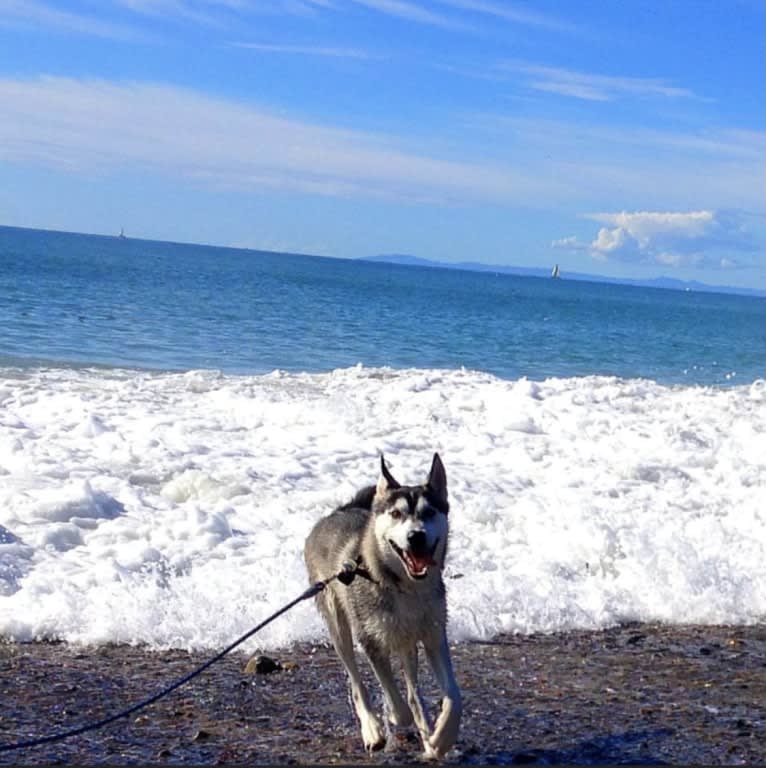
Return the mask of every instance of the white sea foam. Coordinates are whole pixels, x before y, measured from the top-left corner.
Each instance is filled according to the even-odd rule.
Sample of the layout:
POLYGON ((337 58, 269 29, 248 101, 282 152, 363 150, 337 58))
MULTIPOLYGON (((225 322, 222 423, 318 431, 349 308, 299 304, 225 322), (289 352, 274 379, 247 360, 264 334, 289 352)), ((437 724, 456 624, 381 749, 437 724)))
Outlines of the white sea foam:
MULTIPOLYGON (((302 544, 314 521, 376 477, 380 451, 403 482, 421 481, 437 449, 447 468, 452 508, 452 532, 447 579, 452 639, 485 638, 497 633, 596 628, 624 621, 749 623, 766 620, 766 381, 729 389, 665 387, 649 381, 595 377, 512 382, 469 371, 358 369, 316 375, 275 373, 265 376, 231 377, 208 371, 171 375, 132 372, 55 370, 0 371, 0 636, 13 639, 58 638, 80 643, 145 643, 152 647, 213 648, 225 645, 306 588, 302 544)), ((265 648, 325 635, 314 607, 303 603, 252 641, 265 648)))

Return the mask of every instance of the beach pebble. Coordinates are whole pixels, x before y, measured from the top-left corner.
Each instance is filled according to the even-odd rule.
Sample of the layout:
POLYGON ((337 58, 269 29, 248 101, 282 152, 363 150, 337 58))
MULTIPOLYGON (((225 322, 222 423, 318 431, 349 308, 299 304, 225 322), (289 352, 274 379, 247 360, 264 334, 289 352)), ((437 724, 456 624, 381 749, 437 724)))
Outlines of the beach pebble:
POLYGON ((251 658, 248 662, 244 670, 246 674, 270 674, 284 669, 284 667, 277 661, 267 656, 259 655, 251 658))

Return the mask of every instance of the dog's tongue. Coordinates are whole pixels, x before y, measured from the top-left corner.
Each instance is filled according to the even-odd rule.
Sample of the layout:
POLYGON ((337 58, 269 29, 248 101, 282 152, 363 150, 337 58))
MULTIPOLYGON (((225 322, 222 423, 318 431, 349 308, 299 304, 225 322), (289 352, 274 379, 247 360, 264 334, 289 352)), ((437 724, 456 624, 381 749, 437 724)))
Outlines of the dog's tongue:
POLYGON ((431 554, 427 553, 421 556, 417 556, 410 552, 407 558, 412 572, 417 574, 425 572, 429 566, 436 564, 431 554))

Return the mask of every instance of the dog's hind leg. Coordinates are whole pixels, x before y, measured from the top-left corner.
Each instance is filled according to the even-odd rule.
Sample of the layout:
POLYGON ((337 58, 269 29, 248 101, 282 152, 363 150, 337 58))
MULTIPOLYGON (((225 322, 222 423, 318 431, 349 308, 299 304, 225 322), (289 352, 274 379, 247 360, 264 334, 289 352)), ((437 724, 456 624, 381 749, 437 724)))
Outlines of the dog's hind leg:
POLYGON ((412 648, 401 654, 402 667, 407 691, 407 700, 417 728, 422 740, 426 757, 431 758, 436 756, 433 751, 429 742, 431 731, 430 723, 426 713, 423 699, 418 684, 418 648, 413 644, 412 648))
POLYGON ((350 683, 352 703, 360 723, 363 741, 365 748, 371 751, 383 748, 386 743, 386 736, 385 731, 378 718, 372 710, 368 693, 360 674, 355 655, 351 630, 345 613, 335 601, 330 605, 328 600, 325 613, 330 634, 335 649, 346 669, 350 683))
POLYGON ((383 691, 386 710, 389 720, 395 726, 409 726, 413 720, 412 712, 402 697, 396 682, 388 655, 375 642, 367 641, 362 643, 365 652, 383 691))
POLYGON ((442 758, 455 743, 458 733, 462 711, 462 703, 461 694, 452 667, 446 633, 442 631, 438 634, 430 637, 424 641, 424 647, 438 684, 444 696, 441 710, 429 742, 437 757, 442 758))

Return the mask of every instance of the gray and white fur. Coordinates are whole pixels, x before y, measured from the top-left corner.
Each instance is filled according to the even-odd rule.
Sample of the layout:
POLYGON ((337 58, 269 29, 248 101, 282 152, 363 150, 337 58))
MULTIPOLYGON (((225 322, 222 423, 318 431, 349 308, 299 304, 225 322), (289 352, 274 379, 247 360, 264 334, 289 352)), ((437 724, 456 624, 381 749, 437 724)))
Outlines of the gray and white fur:
POLYGON ((446 635, 447 613, 445 589, 442 574, 447 550, 449 512, 446 473, 438 453, 434 455, 428 479, 421 485, 403 486, 394 479, 381 456, 381 473, 377 485, 360 490, 353 500, 317 522, 306 540, 304 555, 311 582, 317 582, 338 573, 347 564, 360 562, 371 578, 356 577, 348 587, 334 579, 317 597, 318 606, 327 624, 333 645, 348 673, 353 705, 359 720, 365 749, 373 750, 385 747, 388 729, 372 709, 367 689, 362 680, 354 651, 354 640, 362 647, 381 686, 387 718, 393 725, 406 726, 414 722, 422 740, 426 758, 441 759, 456 742, 462 711, 461 694, 454 675, 446 635), (418 684, 417 674, 419 645, 424 650, 443 695, 441 710, 432 727, 418 684), (399 658, 406 688, 406 699, 401 695, 392 671, 392 659, 399 658))

